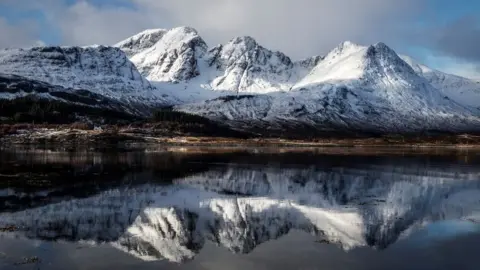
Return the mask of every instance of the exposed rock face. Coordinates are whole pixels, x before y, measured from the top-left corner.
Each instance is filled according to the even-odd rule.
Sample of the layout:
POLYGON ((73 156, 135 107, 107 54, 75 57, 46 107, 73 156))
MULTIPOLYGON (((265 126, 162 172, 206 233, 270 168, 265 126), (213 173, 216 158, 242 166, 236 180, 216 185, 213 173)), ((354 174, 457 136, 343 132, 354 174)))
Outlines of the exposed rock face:
POLYGON ((203 57, 207 50, 207 45, 199 35, 195 29, 188 27, 179 27, 167 31, 161 30, 143 32, 133 37, 119 43, 116 46, 127 51, 132 61, 138 68, 142 75, 148 79, 154 81, 163 81, 172 82, 185 81, 194 78, 200 74, 198 66, 198 59, 203 57))
POLYGON ((258 44, 253 38, 248 36, 235 38, 223 45, 219 45, 209 49, 203 40, 194 29, 187 27, 182 27, 169 30, 147 30, 123 41, 115 45, 125 51, 141 72, 145 76, 151 81, 164 82, 182 82, 195 84, 199 88, 221 91, 230 91, 242 93, 264 93, 289 90, 297 80, 308 73, 310 69, 320 61, 321 57, 314 57, 294 63, 289 57, 280 52, 275 52, 267 49, 258 44), (190 82, 192 78, 196 78, 195 82, 190 82))
POLYGON ((128 57, 131 57, 145 50, 150 48, 155 45, 158 41, 162 39, 164 35, 169 31, 165 29, 148 29, 137 34, 115 45, 125 52, 128 57))
POLYGON ((262 47, 252 37, 239 37, 232 40, 225 45, 220 45, 210 50, 207 60, 208 64, 214 67, 221 72, 221 75, 213 79, 211 85, 212 89, 246 92, 261 90, 265 92, 284 90, 288 90, 291 86, 294 74, 293 70, 294 66, 289 57, 279 52, 273 52, 262 47))

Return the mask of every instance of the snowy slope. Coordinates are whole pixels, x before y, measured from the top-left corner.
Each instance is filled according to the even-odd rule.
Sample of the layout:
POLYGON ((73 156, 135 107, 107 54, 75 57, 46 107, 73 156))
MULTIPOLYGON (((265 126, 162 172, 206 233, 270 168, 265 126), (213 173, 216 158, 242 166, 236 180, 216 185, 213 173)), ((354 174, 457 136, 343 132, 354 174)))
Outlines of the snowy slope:
POLYGON ((186 101, 195 100, 201 100, 212 96, 209 90, 251 93, 265 93, 289 90, 295 82, 307 74, 322 58, 318 56, 296 62, 292 62, 289 57, 280 52, 273 52, 261 46, 251 37, 237 37, 225 44, 208 49, 207 45, 195 29, 188 27, 180 27, 169 30, 158 29, 144 31, 115 45, 124 50, 143 75, 154 83, 157 87, 170 93, 178 92, 181 97, 185 96, 186 101), (171 83, 179 84, 172 87, 171 83), (162 84, 157 82, 167 82, 162 84))
POLYGON ((116 44, 115 47, 119 47, 123 51, 124 51, 129 58, 143 51, 152 47, 166 34, 168 30, 164 29, 148 29, 141 32, 127 39, 116 44))
POLYGON ((156 105, 170 102, 168 101, 174 97, 163 96, 145 79, 140 75, 135 66, 129 61, 124 52, 117 48, 100 46, 82 48, 78 47, 40 47, 28 49, 14 49, 0 50, 0 73, 18 75, 26 78, 74 89, 85 89, 116 100, 131 103, 139 103, 145 105, 156 105))
POLYGON ((154 81, 162 81, 171 82, 184 81, 195 77, 199 75, 199 71, 197 65, 197 60, 203 56, 207 50, 207 45, 199 35, 195 29, 188 27, 179 27, 167 31, 163 30, 150 30, 139 34, 115 45, 121 49, 125 50, 130 56, 131 61, 136 65, 142 75, 148 79, 154 81))
POLYGON ((406 57, 402 58, 382 42, 367 47, 345 42, 323 57, 318 56, 299 61, 293 61, 285 54, 267 49, 250 37, 237 37, 224 44, 209 48, 196 30, 189 27, 179 27, 172 29, 150 29, 122 41, 113 47, 95 46, 83 48, 75 47, 44 47, 28 49, 0 50, 0 73, 17 75, 70 89, 84 89, 120 102, 147 114, 154 107, 176 105, 178 110, 201 115, 226 122, 236 127, 263 130, 268 127, 271 133, 302 127, 309 127, 320 132, 340 130, 378 132, 452 131, 457 132, 478 131, 480 127, 478 104, 479 84, 470 80, 432 70, 406 57))
POLYGON ((427 170, 414 166, 372 165, 354 167, 323 169, 319 167, 283 169, 233 165, 222 171, 212 171, 178 180, 171 186, 157 186, 147 185, 136 187, 113 189, 88 198, 70 200, 17 212, 0 214, 0 227, 15 226, 18 230, 12 235, 37 239, 79 241, 84 240, 96 243, 106 242, 142 259, 149 260, 164 259, 179 262, 193 258, 208 240, 236 253, 248 253, 261 244, 285 235, 292 229, 303 230, 312 234, 318 240, 335 244, 347 249, 363 246, 385 248, 415 230, 438 220, 470 219, 480 211, 480 184, 478 180, 478 171, 474 168, 455 167, 451 168, 432 167, 427 170))
POLYGON ((341 129, 362 131, 399 132, 415 132, 429 130, 454 131, 478 130, 480 123, 476 113, 448 98, 430 84, 425 78, 421 77, 391 49, 382 42, 368 47, 345 42, 331 52, 321 61, 303 78, 296 83, 288 93, 273 93, 267 96, 241 96, 229 98, 221 98, 199 103, 180 106, 179 110, 195 113, 213 118, 231 121, 233 125, 238 125, 238 121, 253 121, 259 123, 303 123, 324 131, 341 129), (255 108, 250 104, 256 104, 255 108))
POLYGON ((206 58, 208 65, 218 70, 220 75, 211 79, 210 87, 214 90, 228 90, 241 93, 264 93, 280 91, 289 91, 293 84, 308 73, 310 68, 316 63, 315 60, 305 61, 297 63, 293 63, 289 57, 280 52, 274 52, 267 49, 258 44, 252 37, 236 37, 226 44, 215 47, 210 50, 206 58))
POLYGON ((469 89, 474 85, 465 81, 456 81, 451 77, 440 79, 438 73, 434 79, 419 73, 419 67, 407 63, 382 42, 371 46, 360 46, 347 41, 334 49, 325 57, 317 57, 295 62, 282 53, 269 50, 261 46, 251 37, 237 37, 227 43, 209 49, 196 30, 186 27, 169 30, 149 30, 115 45, 126 50, 132 60, 148 79, 152 79, 152 84, 166 94, 178 97, 184 104, 177 107, 181 111, 202 115, 216 120, 227 121, 235 127, 262 129, 269 126, 274 133, 287 127, 309 126, 320 131, 348 130, 376 132, 415 132, 428 130, 451 131, 474 131, 480 128, 477 109, 472 108, 474 91, 470 91, 460 98, 445 90, 445 81, 449 83, 448 90, 460 84, 469 89))
MULTIPOLYGON (((265 99, 276 100, 270 105, 245 111, 242 120, 258 120, 271 122, 271 118, 277 118, 281 121, 290 120, 298 117, 284 111, 299 111, 309 107, 317 111, 325 111, 326 116, 338 119, 310 119, 301 122, 333 122, 338 124, 339 118, 352 117, 356 119, 366 118, 360 111, 371 111, 381 113, 388 110, 408 118, 416 117, 410 122, 424 122, 426 115, 439 115, 438 123, 425 127, 412 127, 411 130, 436 128, 454 121, 445 120, 460 112, 462 118, 471 113, 461 106, 477 108, 477 83, 460 77, 440 73, 414 63, 406 57, 401 58, 392 50, 382 43, 369 46, 361 46, 348 42, 342 44, 327 55, 325 59, 319 56, 295 62, 281 52, 275 52, 263 47, 251 37, 237 37, 225 44, 216 46, 209 49, 196 30, 188 27, 182 27, 169 30, 159 29, 145 31, 115 45, 125 51, 146 77, 152 81, 154 86, 169 95, 175 95, 184 103, 194 103, 209 99, 213 100, 225 95, 268 94, 270 97, 257 97, 262 104, 265 99), (353 116, 339 114, 307 101, 311 96, 337 103, 349 103, 342 106, 352 110, 353 116), (280 111, 271 112, 272 116, 268 117, 250 119, 245 115, 252 115, 261 110, 263 115, 267 115, 270 108, 280 107, 280 111), (341 96, 351 90, 356 96, 348 96, 353 102, 339 101, 337 96, 341 96), (288 93, 284 95, 277 92, 289 92, 294 90, 312 91, 316 93, 301 95, 288 93), (306 103, 298 102, 298 99, 307 99, 306 103), (460 107, 451 103, 459 103, 460 107)), ((215 111, 204 105, 193 105, 184 110, 214 117, 234 119, 233 115, 241 116, 245 104, 241 103, 238 108, 230 102, 224 109, 217 110, 224 105, 209 101, 210 105, 214 104, 215 111)), ((339 126, 350 127, 350 123, 342 120, 339 126)))
POLYGON ((439 71, 428 67, 407 56, 402 55, 401 58, 411 66, 418 75, 425 78, 429 83, 451 99, 459 103, 478 109, 480 109, 480 82, 458 76, 445 73, 439 71))
MULTIPOLYGON (((135 108, 118 101, 95 93, 84 89, 76 89, 68 88, 39 81, 31 80, 21 76, 2 74, 0 72, 0 99, 14 100, 20 98, 27 98, 31 100, 45 100, 63 103, 73 106, 79 107, 86 107, 92 109, 100 109, 111 112, 115 112, 126 119, 132 119, 132 115, 140 115, 143 113, 135 108)), ((89 113, 78 112, 76 117, 81 118, 89 113)), ((5 116, 4 112, 0 111, 0 116, 5 116)), ((91 117, 86 117, 91 120, 91 117)))
POLYGON ((420 108, 430 107, 439 111, 457 111, 461 108, 444 97, 433 87, 421 77, 391 49, 383 43, 379 43, 366 47, 353 44, 349 42, 345 42, 328 54, 325 59, 316 66, 308 75, 295 85, 293 89, 309 89, 328 84, 345 87, 352 90, 356 95, 370 95, 387 103, 394 109, 403 110, 416 110, 420 108))

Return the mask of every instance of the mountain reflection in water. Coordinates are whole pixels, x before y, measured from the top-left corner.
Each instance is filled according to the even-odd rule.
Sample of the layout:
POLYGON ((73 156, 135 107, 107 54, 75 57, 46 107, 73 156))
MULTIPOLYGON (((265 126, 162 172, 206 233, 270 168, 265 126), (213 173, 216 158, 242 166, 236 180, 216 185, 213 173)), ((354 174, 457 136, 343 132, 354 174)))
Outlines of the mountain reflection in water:
POLYGON ((192 259, 210 242, 234 253, 249 253, 263 243, 284 236, 293 230, 307 232, 315 242, 335 244, 345 250, 368 246, 378 249, 384 249, 435 222, 446 220, 462 220, 475 223, 480 222, 480 157, 474 153, 427 154, 423 153, 388 154, 382 153, 373 155, 357 153, 350 155, 324 154, 320 152, 306 152, 266 153, 246 150, 230 153, 197 151, 148 153, 142 152, 113 153, 63 152, 2 152, 0 166, 0 226, 3 236, 49 241, 62 240, 69 242, 107 243, 142 260, 167 260, 173 262, 182 262, 192 259))

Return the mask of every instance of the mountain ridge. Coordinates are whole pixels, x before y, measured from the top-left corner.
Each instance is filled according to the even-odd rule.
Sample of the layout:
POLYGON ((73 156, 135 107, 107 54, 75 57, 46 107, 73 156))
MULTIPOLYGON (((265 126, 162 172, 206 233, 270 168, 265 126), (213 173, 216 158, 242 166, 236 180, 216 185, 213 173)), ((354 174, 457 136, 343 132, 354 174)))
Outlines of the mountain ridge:
POLYGON ((240 96, 236 98, 224 99, 220 98, 208 101, 178 107, 179 110, 233 123, 232 126, 237 126, 244 121, 246 127, 253 122, 264 127, 279 125, 283 126, 294 118, 294 122, 312 126, 322 131, 343 130, 376 132, 375 131, 398 133, 407 132, 444 131, 448 130, 457 132, 469 130, 472 125, 478 127, 478 119, 472 110, 450 99, 428 83, 426 79, 420 76, 390 48, 382 42, 367 47, 354 44, 350 42, 344 42, 328 54, 302 79, 291 87, 290 91, 273 93, 267 96, 240 96))
POLYGON ((29 79, 73 89, 85 89, 112 99, 128 104, 135 104, 141 106, 152 106, 160 104, 171 104, 170 100, 174 99, 156 91, 149 81, 142 77, 135 66, 119 48, 103 46, 77 47, 67 47, 51 46, 49 47, 37 47, 26 49, 10 49, 0 50, 0 73, 21 76, 29 79))
POLYGON ((261 130, 270 129, 273 133, 284 130, 294 131, 295 127, 307 126, 320 132, 342 130, 377 132, 461 132, 480 131, 480 85, 471 80, 433 70, 397 53, 382 42, 367 46, 362 46, 348 41, 342 43, 325 56, 315 56, 297 62, 280 52, 267 49, 250 36, 236 37, 225 44, 209 47, 196 29, 189 27, 178 27, 171 29, 151 29, 143 31, 110 47, 101 46, 79 47, 49 47, 0 51, 0 72, 24 77, 74 89, 86 89, 124 103, 132 108, 141 107, 145 115, 154 108, 172 106, 177 110, 207 117, 219 121, 225 121, 234 128, 245 129, 251 126, 261 130))

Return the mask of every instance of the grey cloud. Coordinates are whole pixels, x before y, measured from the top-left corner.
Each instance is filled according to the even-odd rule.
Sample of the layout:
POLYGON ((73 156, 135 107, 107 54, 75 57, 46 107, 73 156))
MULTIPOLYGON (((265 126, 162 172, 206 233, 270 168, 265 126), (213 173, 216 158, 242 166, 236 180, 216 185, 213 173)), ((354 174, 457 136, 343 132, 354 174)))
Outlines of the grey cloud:
POLYGON ((137 11, 122 7, 118 7, 98 8, 86 2, 80 2, 72 6, 67 7, 58 14, 50 15, 52 20, 58 23, 65 44, 72 45, 113 44, 129 35, 150 27, 150 21, 137 11))
MULTIPOLYGON (((437 30, 433 39, 434 45, 439 51, 450 56, 464 59, 468 61, 475 61, 480 62, 480 21, 472 17, 465 17, 437 30)), ((478 70, 480 71, 480 66, 478 66, 478 70)))
POLYGON ((382 41, 392 44, 397 42, 396 37, 401 36, 402 29, 398 25, 408 24, 410 18, 422 9, 424 1, 407 0, 403 1, 389 0, 292 0, 243 0, 239 1, 229 0, 205 0, 201 1, 183 0, 170 1, 166 0, 133 0, 140 6, 145 8, 150 17, 155 15, 151 12, 165 11, 171 15, 173 21, 183 25, 192 25, 199 30, 209 43, 222 43, 235 36, 244 35, 251 35, 267 47, 280 50, 296 58, 325 53, 341 42, 348 40, 366 44, 382 41))
POLYGON ((394 46, 401 41, 405 31, 404 25, 411 21, 411 17, 421 11, 427 0, 297 0, 127 0, 120 0, 129 3, 135 8, 117 7, 110 5, 99 7, 88 1, 78 1, 72 6, 68 6, 61 0, 44 0, 40 6, 31 0, 24 0, 33 2, 29 9, 33 6, 43 11, 51 24, 59 28, 65 45, 113 44, 146 28, 169 28, 182 25, 195 27, 210 45, 223 43, 236 36, 251 35, 266 47, 282 51, 295 58, 299 58, 319 54, 324 54, 342 41, 349 40, 364 44, 368 44, 382 41, 394 46))
POLYGON ((40 42, 35 38, 36 34, 36 28, 33 22, 27 22, 17 25, 13 25, 9 24, 6 20, 0 17, 0 36, 3 38, 0 38, 0 48, 6 48, 27 47, 35 45, 40 42))

